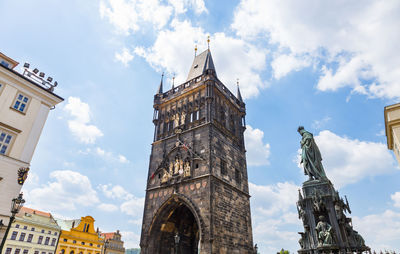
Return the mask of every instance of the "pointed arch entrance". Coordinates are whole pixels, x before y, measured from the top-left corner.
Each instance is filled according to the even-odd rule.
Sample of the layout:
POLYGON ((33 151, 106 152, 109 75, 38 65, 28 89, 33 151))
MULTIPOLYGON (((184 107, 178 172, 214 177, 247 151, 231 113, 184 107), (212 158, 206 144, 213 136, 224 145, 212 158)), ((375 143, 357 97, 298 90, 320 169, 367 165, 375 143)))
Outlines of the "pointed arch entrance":
POLYGON ((171 198, 162 205, 154 217, 150 230, 148 250, 148 253, 161 254, 198 254, 199 249, 201 234, 200 220, 196 212, 190 204, 178 196, 176 196, 171 198), (179 240, 177 242, 177 236, 179 236, 179 240))

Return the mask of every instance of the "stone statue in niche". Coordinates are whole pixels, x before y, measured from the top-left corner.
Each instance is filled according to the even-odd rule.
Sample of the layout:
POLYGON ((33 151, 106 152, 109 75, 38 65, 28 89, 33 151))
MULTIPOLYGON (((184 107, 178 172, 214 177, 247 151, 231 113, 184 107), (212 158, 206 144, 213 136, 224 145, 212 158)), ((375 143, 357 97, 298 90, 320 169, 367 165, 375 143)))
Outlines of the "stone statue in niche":
POLYGON ((184 175, 182 176, 186 177, 191 175, 190 169, 190 165, 189 161, 186 161, 184 167, 184 175))
POLYGON ((163 175, 161 179, 161 183, 165 183, 169 180, 171 176, 169 172, 165 169, 163 169, 163 175))
POLYGON ((181 115, 181 125, 184 125, 185 123, 186 116, 186 112, 184 110, 181 115))
POLYGON ((176 113, 174 117, 174 127, 178 127, 179 126, 179 122, 180 118, 178 113, 176 113))
POLYGON ((173 171, 174 167, 174 163, 171 161, 169 165, 169 171, 170 175, 173 175, 175 173, 173 171))
POLYGON ((179 169, 180 165, 179 158, 178 156, 175 157, 174 170, 174 174, 178 174, 179 173, 179 169))
POLYGON ((312 198, 314 211, 317 212, 322 212, 326 210, 323 200, 318 191, 317 190, 312 198))
POLYGON ((323 215, 319 216, 319 221, 315 229, 316 229, 318 240, 318 245, 321 246, 332 245, 334 241, 333 240, 333 231, 331 225, 325 221, 325 216, 321 216, 323 215))
POLYGON ((181 158, 179 161, 179 174, 182 175, 184 171, 184 164, 181 158))

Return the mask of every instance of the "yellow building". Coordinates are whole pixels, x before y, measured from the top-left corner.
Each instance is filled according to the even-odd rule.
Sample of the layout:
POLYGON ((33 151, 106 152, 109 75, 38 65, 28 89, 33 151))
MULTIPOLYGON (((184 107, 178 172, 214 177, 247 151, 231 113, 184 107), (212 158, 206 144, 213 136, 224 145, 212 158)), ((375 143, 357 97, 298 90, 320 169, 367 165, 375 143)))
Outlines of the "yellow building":
POLYGON ((386 106, 384 110, 385 120, 385 127, 387 139, 387 145, 390 150, 393 150, 396 157, 400 165, 400 109, 400 103, 392 105, 386 106))
POLYGON ((54 254, 56 249, 57 242, 59 238, 60 228, 53 217, 48 213, 32 209, 26 207, 22 207, 19 213, 16 215, 15 220, 12 225, 4 246, 3 253, 6 254, 54 254))
POLYGON ((99 232, 94 229, 94 220, 91 216, 82 217, 80 220, 56 220, 61 229, 60 239, 57 246, 56 254, 101 254, 103 247, 103 240, 100 236, 99 232))
POLYGON ((17 198, 20 192, 22 186, 27 176, 31 160, 49 112, 64 99, 53 93, 56 84, 51 77, 45 77, 45 74, 37 69, 31 70, 28 64, 24 64, 23 73, 20 73, 14 69, 19 63, 0 52, 0 221, 4 226, 0 227, 0 242, 6 230, 11 215, 10 208, 12 199, 17 198))

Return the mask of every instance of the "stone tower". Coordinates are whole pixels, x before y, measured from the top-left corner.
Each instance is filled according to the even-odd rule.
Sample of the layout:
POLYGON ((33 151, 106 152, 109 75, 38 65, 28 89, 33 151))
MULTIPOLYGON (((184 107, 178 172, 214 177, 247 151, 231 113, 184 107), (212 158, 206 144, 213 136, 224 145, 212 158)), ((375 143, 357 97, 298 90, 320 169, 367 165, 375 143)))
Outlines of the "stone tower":
POLYGON ((154 121, 155 128, 150 159, 140 246, 144 254, 195 253, 253 253, 252 231, 244 139, 245 121, 245 105, 238 90, 237 96, 233 95, 217 77, 210 50, 207 50, 196 56, 190 69, 186 82, 163 93, 162 79, 154 101, 154 121))

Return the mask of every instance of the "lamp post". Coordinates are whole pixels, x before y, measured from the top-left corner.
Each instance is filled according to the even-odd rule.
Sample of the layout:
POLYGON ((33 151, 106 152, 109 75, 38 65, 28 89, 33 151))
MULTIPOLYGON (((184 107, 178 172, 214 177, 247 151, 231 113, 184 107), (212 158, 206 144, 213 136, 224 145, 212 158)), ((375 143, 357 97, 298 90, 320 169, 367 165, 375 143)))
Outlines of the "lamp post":
POLYGON ((180 236, 178 235, 178 231, 174 237, 175 245, 175 254, 178 254, 178 247, 180 239, 180 236))
POLYGON ((2 240, 0 247, 0 254, 2 253, 3 249, 8 233, 15 218, 15 215, 18 213, 25 202, 25 201, 23 198, 23 193, 20 193, 17 198, 12 199, 11 208, 11 214, 12 214, 9 221, 8 226, 2 240))

